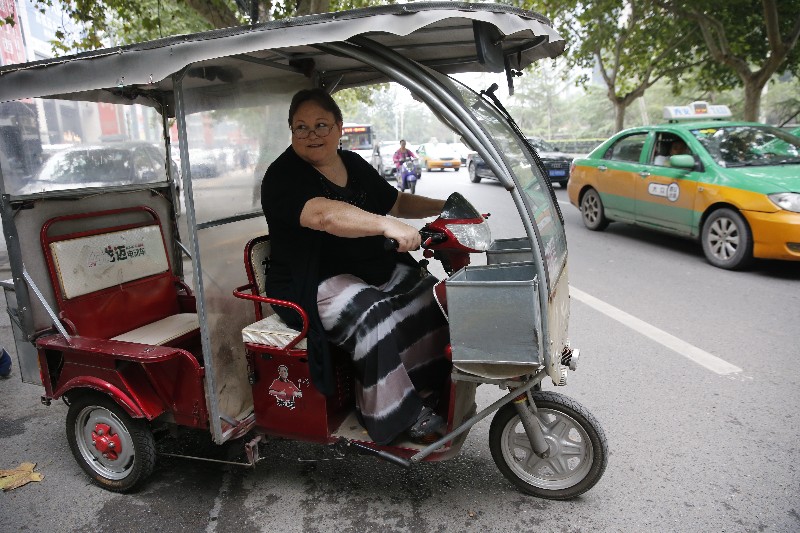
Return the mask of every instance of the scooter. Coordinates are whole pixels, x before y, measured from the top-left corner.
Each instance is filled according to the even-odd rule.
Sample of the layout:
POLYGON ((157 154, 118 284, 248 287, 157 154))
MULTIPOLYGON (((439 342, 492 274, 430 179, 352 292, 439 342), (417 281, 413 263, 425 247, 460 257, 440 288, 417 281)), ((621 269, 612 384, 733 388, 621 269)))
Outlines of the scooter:
MULTIPOLYGON (((349 452, 372 455, 406 468, 418 462, 449 459, 459 452, 469 430, 479 421, 494 413, 489 440, 492 456, 500 471, 522 492, 550 499, 570 499, 590 489, 602 476, 608 460, 607 442, 601 425, 582 405, 558 393, 541 391, 541 383, 547 374, 542 365, 510 361, 503 355, 518 349, 530 350, 533 346, 510 342, 532 323, 535 306, 529 304, 535 288, 528 280, 534 267, 529 261, 471 266, 471 255, 489 253, 490 263, 494 263, 490 247, 493 242, 486 215, 480 214, 460 193, 451 193, 440 216, 420 229, 424 259, 420 268, 428 268, 430 259, 439 261, 448 276, 434 286, 434 295, 450 326, 451 342, 446 354, 454 368, 435 408, 447 421, 445 435, 427 446, 401 439, 385 446, 370 441, 356 419, 350 385, 353 378, 346 354, 339 354, 333 366, 339 388, 333 397, 324 398, 310 381, 306 349, 299 349, 308 329, 308 315, 291 302, 261 296, 261 284, 270 261, 263 254, 265 237, 257 239, 246 251, 249 284, 235 289, 234 296, 255 302, 258 315, 262 304, 290 307, 301 315, 304 325, 301 331, 290 331, 283 340, 278 340, 274 314, 269 327, 252 331, 246 342, 249 374, 255 403, 256 429, 259 434, 330 444, 341 455, 349 452), (476 413, 475 391, 478 384, 492 384, 508 390, 508 394, 476 413), (473 349, 491 349, 499 360, 488 363, 472 358, 473 349)), ((565 347, 560 363, 575 371, 580 351, 565 347)), ((515 252, 522 260, 530 251, 521 246, 515 252)), ((386 249, 397 248, 397 242, 387 238, 386 249)))
POLYGON ((411 194, 415 194, 416 183, 419 178, 419 167, 416 158, 406 157, 402 161, 400 166, 395 171, 395 177, 398 184, 398 188, 402 191, 409 189, 411 194))

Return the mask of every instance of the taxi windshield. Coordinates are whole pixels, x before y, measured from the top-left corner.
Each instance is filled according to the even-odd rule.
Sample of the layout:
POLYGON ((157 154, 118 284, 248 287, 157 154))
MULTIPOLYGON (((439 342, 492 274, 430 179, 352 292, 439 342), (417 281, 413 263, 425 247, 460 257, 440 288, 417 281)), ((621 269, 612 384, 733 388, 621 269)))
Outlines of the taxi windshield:
POLYGON ((747 125, 711 127, 691 130, 693 134, 718 164, 725 167, 764 166, 787 164, 800 164, 800 139, 779 129, 767 126, 747 125))

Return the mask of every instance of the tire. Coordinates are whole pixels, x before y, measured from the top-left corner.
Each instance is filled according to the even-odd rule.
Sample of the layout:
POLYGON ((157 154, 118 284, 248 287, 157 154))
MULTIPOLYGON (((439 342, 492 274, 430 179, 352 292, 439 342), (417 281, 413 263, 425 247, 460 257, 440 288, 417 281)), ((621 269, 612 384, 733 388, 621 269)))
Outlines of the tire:
POLYGON ((708 217, 703 225, 701 233, 701 239, 703 251, 708 262, 717 267, 730 270, 737 270, 748 266, 752 261, 753 242, 752 233, 748 224, 741 214, 732 209, 722 208, 715 211, 708 217))
POLYGON ((129 492, 135 489, 149 477, 154 468, 156 457, 153 435, 145 421, 132 418, 110 398, 94 394, 87 394, 78 398, 70 405, 66 420, 66 430, 68 442, 73 455, 80 466, 95 483, 108 490, 115 492, 129 492))
POLYGON ((580 210, 585 227, 593 231, 603 231, 609 224, 609 220, 605 217, 603 204, 598 192, 591 188, 586 191, 581 199, 580 206, 580 210))
POLYGON ((410 192, 412 195, 415 194, 416 182, 416 180, 409 182, 409 186, 410 192))
POLYGON ((530 444, 513 403, 503 406, 493 418, 490 429, 490 447, 493 459, 503 475, 522 492, 542 498, 554 500, 565 500, 573 498, 587 491, 597 483, 606 469, 608 457, 607 441, 599 422, 579 403, 558 393, 537 391, 531 393, 538 410, 539 420, 553 456, 542 459, 532 452, 530 444))
POLYGON ((468 167, 468 172, 470 180, 473 183, 480 183, 481 179, 481 177, 477 176, 476 171, 475 165, 474 163, 470 163, 468 167))

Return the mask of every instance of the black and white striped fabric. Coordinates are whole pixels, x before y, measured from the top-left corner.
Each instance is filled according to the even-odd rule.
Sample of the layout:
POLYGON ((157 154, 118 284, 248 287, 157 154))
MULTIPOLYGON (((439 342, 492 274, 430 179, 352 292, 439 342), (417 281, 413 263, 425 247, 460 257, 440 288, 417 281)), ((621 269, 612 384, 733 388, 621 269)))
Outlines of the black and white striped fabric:
POLYGON ((347 274, 335 276, 319 284, 317 300, 320 318, 330 340, 352 354, 357 376, 356 397, 362 420, 372 440, 379 444, 388 444, 414 423, 423 405, 419 392, 440 391, 450 370, 450 363, 443 352, 449 340, 447 323, 433 296, 433 287, 437 280, 432 275, 420 276, 420 270, 398 263, 388 283, 378 287, 366 284, 360 278, 347 274))

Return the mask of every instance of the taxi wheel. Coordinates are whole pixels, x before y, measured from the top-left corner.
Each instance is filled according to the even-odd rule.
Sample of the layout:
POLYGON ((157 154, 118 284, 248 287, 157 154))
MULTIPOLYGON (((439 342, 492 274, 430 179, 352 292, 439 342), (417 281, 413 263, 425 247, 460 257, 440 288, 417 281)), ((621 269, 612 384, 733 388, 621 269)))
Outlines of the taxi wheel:
POLYGON ((604 214, 604 209, 601 198, 595 189, 589 189, 584 194, 580 203, 580 208, 584 224, 589 230, 596 231, 602 231, 609 225, 609 221, 604 214))
POLYGON ((703 226, 701 237, 702 247, 707 260, 713 265, 720 268, 732 270, 742 269, 748 265, 753 259, 752 253, 753 245, 752 233, 745 219, 736 211, 726 208, 715 210, 708 218, 703 226))
POLYGON ((95 394, 85 394, 71 403, 66 420, 66 430, 68 443, 75 458, 81 467, 99 486, 114 492, 128 492, 134 489, 147 479, 152 472, 156 461, 154 438, 145 420, 132 418, 110 398, 95 394))

